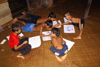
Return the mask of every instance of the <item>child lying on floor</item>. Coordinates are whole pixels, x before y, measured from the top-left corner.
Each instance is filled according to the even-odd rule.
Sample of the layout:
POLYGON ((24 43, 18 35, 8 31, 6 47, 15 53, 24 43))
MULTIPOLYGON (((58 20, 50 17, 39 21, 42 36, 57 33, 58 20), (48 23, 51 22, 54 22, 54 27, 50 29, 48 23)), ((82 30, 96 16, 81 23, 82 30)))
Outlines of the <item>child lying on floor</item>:
POLYGON ((82 33, 83 33, 83 29, 85 22, 83 19, 77 18, 72 17, 70 12, 68 11, 66 11, 64 15, 65 15, 65 16, 68 21, 67 22, 63 23, 62 24, 62 25, 70 23, 68 22, 71 21, 73 22, 71 23, 75 26, 77 26, 80 31, 79 36, 73 39, 81 39, 82 33))
MULTIPOLYGON (((35 25, 34 23, 27 23, 22 21, 16 20, 17 21, 13 21, 13 23, 18 22, 22 23, 22 24, 26 26, 22 27, 23 32, 29 32, 36 31, 40 31, 40 35, 41 37, 45 36, 49 36, 47 35, 42 35, 42 31, 45 26, 47 30, 51 30, 52 28, 57 26, 58 25, 53 26, 53 24, 51 20, 47 20, 46 22, 39 25, 35 25)), ((15 20, 15 19, 14 18, 14 20, 15 20)))
POLYGON ((12 31, 10 35, 9 41, 9 45, 12 51, 16 51, 14 52, 19 51, 21 53, 16 56, 19 58, 25 59, 26 58, 22 55, 28 54, 31 50, 31 45, 28 44, 28 38, 27 37, 23 38, 20 40, 19 41, 19 36, 18 35, 21 31, 21 26, 20 25, 15 23, 15 24, 12 25, 12 31))
MULTIPOLYGON (((27 17, 28 18, 32 18, 30 20, 18 19, 20 21, 22 21, 28 23, 35 23, 33 24, 43 23, 47 21, 48 20, 57 21, 58 22, 58 20, 56 18, 56 16, 54 12, 49 13, 49 16, 47 17, 43 17, 32 15, 29 14, 24 11, 21 13, 27 17)), ((14 18, 15 20, 12 21, 16 21, 17 19, 18 18, 14 18)), ((59 24, 60 23, 58 23, 58 24, 59 24)))
POLYGON ((50 49, 54 54, 58 61, 60 62, 64 61, 67 56, 67 54, 68 46, 67 46, 65 41, 60 37, 59 38, 60 30, 58 28, 54 28, 51 30, 52 44, 55 46, 51 46, 50 49), (63 45, 63 43, 64 43, 64 44, 63 45))

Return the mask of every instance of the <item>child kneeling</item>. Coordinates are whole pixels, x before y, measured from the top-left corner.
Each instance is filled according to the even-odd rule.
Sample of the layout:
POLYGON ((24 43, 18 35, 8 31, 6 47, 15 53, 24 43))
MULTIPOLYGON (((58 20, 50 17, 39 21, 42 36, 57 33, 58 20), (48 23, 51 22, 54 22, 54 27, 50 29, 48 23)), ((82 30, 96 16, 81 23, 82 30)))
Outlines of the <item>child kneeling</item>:
POLYGON ((28 44, 28 38, 27 37, 23 38, 20 40, 19 41, 19 36, 18 35, 21 31, 21 26, 20 25, 15 23, 15 24, 12 25, 12 31, 10 35, 9 41, 9 45, 12 51, 18 52, 19 51, 21 53, 16 56, 19 58, 25 59, 26 58, 22 55, 28 54, 31 50, 31 45, 28 44))
POLYGON ((50 49, 54 54, 58 61, 60 62, 64 61, 67 56, 67 54, 68 46, 67 46, 65 41, 60 37, 59 38, 60 30, 57 28, 53 28, 51 31, 52 42, 54 46, 51 46, 50 49), (64 44, 63 45, 63 43, 64 43, 64 44), (60 56, 61 56, 61 57, 60 58, 60 56))

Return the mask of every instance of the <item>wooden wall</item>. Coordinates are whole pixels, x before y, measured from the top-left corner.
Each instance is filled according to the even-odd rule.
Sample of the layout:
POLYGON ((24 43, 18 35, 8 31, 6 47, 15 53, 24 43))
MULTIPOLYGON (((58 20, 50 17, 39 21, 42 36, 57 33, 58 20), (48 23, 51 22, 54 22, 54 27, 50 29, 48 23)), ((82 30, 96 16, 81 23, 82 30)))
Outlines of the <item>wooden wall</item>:
POLYGON ((31 10, 33 10, 38 8, 49 7, 53 4, 53 0, 26 0, 29 12, 31 10))
POLYGON ((7 0, 0 0, 0 4, 1 3, 7 2, 7 0))
POLYGON ((0 26, 1 26, 12 20, 12 15, 10 10, 9 5, 7 1, 8 0, 0 0, 0 26))

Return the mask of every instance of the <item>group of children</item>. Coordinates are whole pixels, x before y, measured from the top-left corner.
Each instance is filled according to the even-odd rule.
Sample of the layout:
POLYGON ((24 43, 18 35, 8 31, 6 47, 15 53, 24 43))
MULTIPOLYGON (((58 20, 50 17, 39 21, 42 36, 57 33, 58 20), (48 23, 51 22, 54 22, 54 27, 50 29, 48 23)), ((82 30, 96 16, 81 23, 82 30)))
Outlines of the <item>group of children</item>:
MULTIPOLYGON (((43 18, 39 16, 31 15, 27 13, 25 11, 21 13, 24 15, 27 15, 25 16, 32 19, 28 20, 27 20, 15 18, 12 20, 13 25, 12 26, 12 31, 10 35, 9 41, 9 45, 13 51, 20 51, 20 54, 17 55, 18 58, 26 59, 25 58, 23 55, 28 54, 30 52, 31 48, 31 47, 28 43, 28 38, 26 37, 21 39, 21 38, 17 35, 21 32, 21 26, 15 22, 19 22, 23 24, 24 26, 22 28, 23 32, 29 32, 36 31, 40 31, 40 36, 42 37, 47 36, 51 36, 52 38, 52 44, 55 46, 51 46, 50 49, 53 53, 59 62, 60 62, 64 61, 67 55, 68 46, 67 46, 65 41, 60 37, 59 38, 60 30, 57 28, 55 27, 58 27, 60 25, 58 22, 56 26, 55 24, 53 27, 53 22, 51 21, 55 21, 59 22, 58 21, 56 18, 56 16, 54 12, 51 12, 48 17, 43 17, 43 18), (45 27, 47 30, 51 30, 51 34, 49 35, 42 35, 42 31, 45 27), (40 25, 35 25, 38 24, 40 25), (20 40, 18 39, 20 38, 20 40)), ((70 12, 68 11, 64 14, 67 20, 68 18, 68 21, 66 22, 61 24, 61 25, 68 24, 70 20, 71 22, 72 20, 72 24, 78 27, 80 31, 80 33, 78 37, 74 38, 75 39, 81 39, 82 31, 83 33, 83 28, 85 23, 84 20, 80 19, 81 18, 76 18, 72 17, 70 12)))

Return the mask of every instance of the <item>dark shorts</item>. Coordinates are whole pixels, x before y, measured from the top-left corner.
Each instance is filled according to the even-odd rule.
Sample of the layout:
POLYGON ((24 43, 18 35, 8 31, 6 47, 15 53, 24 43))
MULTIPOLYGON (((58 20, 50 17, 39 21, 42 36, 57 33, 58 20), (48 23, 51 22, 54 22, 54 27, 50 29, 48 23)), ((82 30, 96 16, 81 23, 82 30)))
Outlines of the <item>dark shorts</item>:
POLYGON ((72 22, 73 25, 78 27, 79 30, 82 30, 84 28, 85 22, 82 18, 81 21, 81 26, 84 27, 80 29, 79 27, 79 23, 74 23, 72 22))
POLYGON ((29 14, 26 14, 26 15, 27 18, 31 18, 31 20, 18 19, 18 20, 23 21, 26 23, 32 23, 36 24, 38 19, 42 17, 38 16, 32 15, 29 14))
MULTIPOLYGON (((13 48, 10 50, 17 52, 19 52, 23 55, 28 54, 31 50, 31 45, 27 44, 24 44, 23 46, 16 50, 13 48)), ((21 45, 24 41, 28 41, 28 38, 26 37, 21 39, 19 44, 17 45, 21 45)))
POLYGON ((68 50, 68 46, 65 44, 63 44, 63 48, 61 49, 55 49, 54 46, 51 46, 50 49, 54 54, 58 56, 62 56, 66 54, 68 50))

